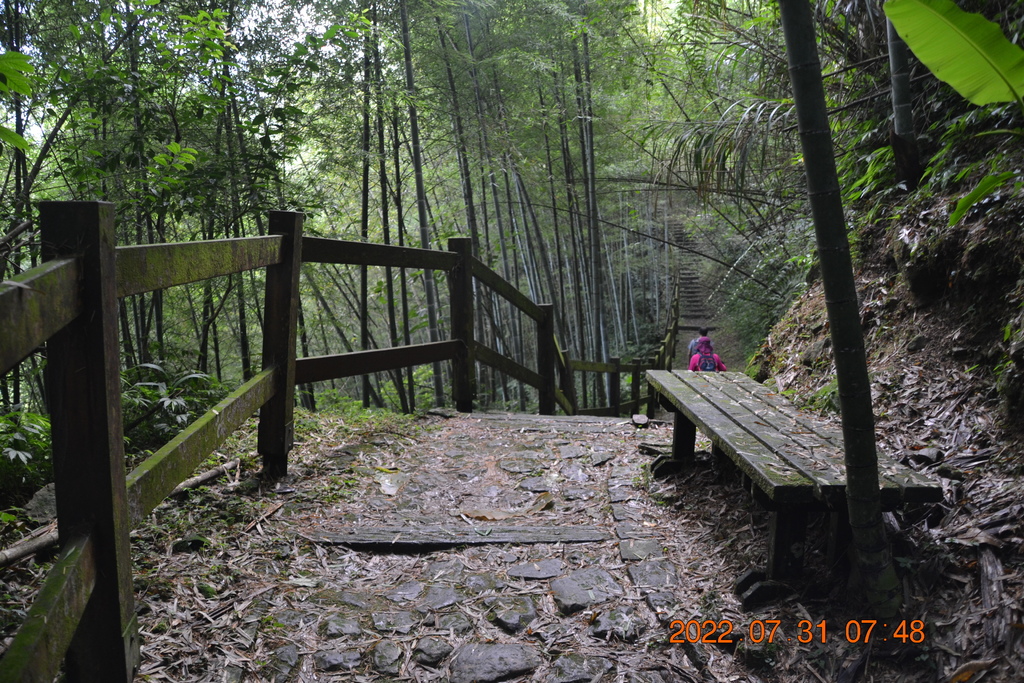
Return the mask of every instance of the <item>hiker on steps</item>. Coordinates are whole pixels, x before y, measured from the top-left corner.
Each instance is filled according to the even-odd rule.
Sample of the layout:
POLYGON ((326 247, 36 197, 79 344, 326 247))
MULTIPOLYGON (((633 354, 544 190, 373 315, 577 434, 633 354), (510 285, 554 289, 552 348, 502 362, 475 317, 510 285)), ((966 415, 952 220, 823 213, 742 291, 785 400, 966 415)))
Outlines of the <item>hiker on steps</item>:
POLYGON ((700 327, 698 330, 698 336, 693 339, 689 342, 687 358, 691 358, 697 352, 696 347, 701 338, 706 338, 709 334, 709 327, 700 327))
POLYGON ((696 340, 695 349, 696 352, 691 355, 689 366, 689 371, 726 371, 727 367, 717 354, 714 351, 712 343, 709 337, 703 335, 696 340))

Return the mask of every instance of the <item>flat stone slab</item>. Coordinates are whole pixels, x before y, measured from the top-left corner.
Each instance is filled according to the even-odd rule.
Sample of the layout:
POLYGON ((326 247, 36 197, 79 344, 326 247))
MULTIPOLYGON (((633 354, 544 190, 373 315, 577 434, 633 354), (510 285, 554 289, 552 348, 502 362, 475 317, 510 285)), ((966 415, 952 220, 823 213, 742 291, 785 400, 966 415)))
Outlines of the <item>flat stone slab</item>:
POLYGON ((658 589, 663 590, 668 589, 678 583, 678 577, 674 564, 663 560, 652 560, 630 565, 627 570, 635 586, 641 589, 658 589))
POLYGON ((550 679, 551 683, 589 683, 595 680, 601 680, 602 676, 611 670, 613 666, 609 660, 601 657, 590 657, 575 653, 560 656, 554 663, 550 679))
POLYGON ((532 672, 541 664, 541 656, 535 647, 515 644, 488 644, 472 643, 459 647, 454 653, 450 667, 450 683, 488 683, 532 672))
POLYGON ((363 629, 360 624, 358 617, 353 615, 332 615, 325 620, 321 627, 321 634, 326 638, 333 639, 348 635, 353 636, 360 635, 363 629))
POLYGON ((397 675, 402 665, 403 650, 398 644, 390 640, 381 640, 371 649, 371 661, 374 669, 382 673, 392 675, 397 675))
POLYGON ((453 612, 440 615, 437 620, 437 624, 439 628, 445 631, 449 631, 455 634, 463 635, 474 630, 474 623, 466 615, 461 612, 453 612))
POLYGON ((611 534, 599 528, 591 526, 533 526, 482 525, 478 526, 426 526, 422 527, 396 526, 353 527, 340 532, 322 532, 311 539, 321 543, 359 547, 376 547, 389 548, 415 546, 431 549, 464 545, 494 544, 585 543, 608 540, 611 534))
POLYGON ((624 522, 616 525, 615 531, 618 538, 625 540, 632 539, 651 538, 655 536, 654 531, 631 522, 624 522))
POLYGON ((619 485, 621 486, 609 487, 609 498, 612 503, 620 503, 635 499, 635 491, 631 485, 619 485))
POLYGON ((657 619, 662 623, 667 623, 671 620, 677 618, 677 614, 679 610, 679 601, 672 593, 666 592, 652 592, 647 595, 645 600, 650 609, 654 612, 657 619))
POLYGON ((488 598, 485 602, 492 610, 494 622, 508 633, 517 633, 525 629, 537 616, 537 610, 534 602, 531 598, 523 596, 510 597, 505 596, 498 598, 488 598))
POLYGON ((360 666, 362 657, 361 653, 357 650, 350 649, 339 651, 322 651, 315 654, 314 660, 317 669, 324 671, 339 671, 352 670, 360 666))
POLYGON ((519 487, 530 492, 548 492, 552 490, 552 485, 545 477, 537 476, 525 479, 519 483, 519 487))
POLYGON ((553 580, 550 585, 555 602, 563 614, 570 614, 581 610, 589 606, 601 603, 623 594, 623 589, 606 570, 595 568, 588 568, 575 571, 565 577, 553 580))
POLYGON ((439 663, 452 652, 454 648, 445 639, 435 636, 426 636, 418 641, 412 655, 412 660, 431 666, 435 666, 439 663))
POLYGON ((629 539, 620 541, 619 545, 620 555, 623 560, 644 560, 654 558, 661 558, 665 556, 660 543, 657 539, 629 539))
POLYGON ((431 586, 427 591, 423 599, 424 606, 429 609, 438 610, 456 604, 459 600, 459 596, 451 586, 431 586))
POLYGON ((629 507, 620 503, 614 503, 610 506, 613 519, 617 522, 637 521, 641 515, 639 511, 629 507))
POLYGON ((590 629, 591 634, 603 640, 617 640, 625 642, 635 642, 645 629, 645 624, 632 606, 626 606, 601 613, 595 620, 590 629))
POLYGON ((561 574, 565 564, 560 560, 553 558, 520 564, 509 568, 506 572, 508 576, 516 578, 533 579, 545 579, 557 577, 561 574))
POLYGON ((371 617, 375 628, 380 631, 395 632, 403 634, 409 633, 420 621, 411 613, 404 611, 389 613, 374 613, 371 617))
POLYGON ((410 581, 402 584, 389 591, 384 594, 388 599, 397 602, 409 601, 418 597, 422 592, 424 588, 423 584, 416 581, 410 581))
POLYGON ((499 467, 508 472, 516 474, 522 474, 533 473, 542 468, 544 463, 536 459, 522 458, 500 460, 499 467))

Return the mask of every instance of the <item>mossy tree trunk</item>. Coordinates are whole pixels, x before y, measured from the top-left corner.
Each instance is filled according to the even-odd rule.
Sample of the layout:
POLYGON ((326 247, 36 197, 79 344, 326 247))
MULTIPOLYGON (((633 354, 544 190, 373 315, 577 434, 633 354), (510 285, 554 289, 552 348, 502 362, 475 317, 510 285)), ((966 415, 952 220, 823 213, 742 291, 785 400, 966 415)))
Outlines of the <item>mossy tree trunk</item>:
POLYGON ((866 594, 868 615, 877 618, 894 617, 900 607, 900 585, 894 570, 882 520, 872 404, 858 301, 822 81, 810 4, 807 0, 779 0, 813 219, 824 287, 838 382, 847 476, 847 498, 855 556, 866 594))

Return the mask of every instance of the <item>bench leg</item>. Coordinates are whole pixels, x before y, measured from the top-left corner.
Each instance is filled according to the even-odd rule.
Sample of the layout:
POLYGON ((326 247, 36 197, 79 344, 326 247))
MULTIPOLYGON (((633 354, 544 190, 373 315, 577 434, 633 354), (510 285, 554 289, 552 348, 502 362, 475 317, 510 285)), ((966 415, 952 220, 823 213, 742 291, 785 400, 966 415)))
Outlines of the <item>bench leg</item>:
POLYGON ((784 580, 797 578, 802 570, 806 530, 806 512, 801 509, 791 509, 771 512, 769 520, 769 540, 767 570, 768 578, 776 580, 784 580))
POLYGON ((696 427, 683 413, 676 411, 674 415, 673 446, 673 459, 686 464, 690 464, 694 461, 695 451, 696 427))

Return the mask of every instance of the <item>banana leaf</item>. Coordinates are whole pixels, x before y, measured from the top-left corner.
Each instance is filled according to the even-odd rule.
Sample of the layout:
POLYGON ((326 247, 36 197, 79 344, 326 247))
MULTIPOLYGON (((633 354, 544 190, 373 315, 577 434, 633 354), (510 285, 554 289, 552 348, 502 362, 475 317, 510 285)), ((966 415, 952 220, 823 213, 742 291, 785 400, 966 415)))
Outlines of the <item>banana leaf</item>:
POLYGON ((1024 50, 1007 39, 1000 27, 978 14, 965 12, 948 0, 889 0, 883 7, 885 13, 908 46, 936 77, 948 84, 964 97, 976 105, 1016 101, 1024 112, 1024 50))

